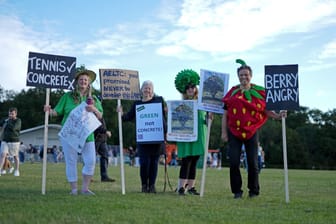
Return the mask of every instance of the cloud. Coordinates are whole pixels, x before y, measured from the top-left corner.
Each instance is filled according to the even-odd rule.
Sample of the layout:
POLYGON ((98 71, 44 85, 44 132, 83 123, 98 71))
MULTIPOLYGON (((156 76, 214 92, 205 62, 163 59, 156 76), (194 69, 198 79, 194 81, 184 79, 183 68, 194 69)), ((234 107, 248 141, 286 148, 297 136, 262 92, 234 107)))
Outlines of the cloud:
POLYGON ((4 16, 0 15, 0 33, 5 34, 0 39, 0 69, 2 73, 6 78, 1 80, 1 84, 3 88, 7 89, 20 90, 26 88, 26 75, 28 63, 28 56, 29 52, 43 52, 53 54, 59 54, 63 55, 67 52, 72 51, 73 48, 64 38, 59 40, 55 39, 55 36, 51 36, 47 33, 37 32, 27 26, 18 18, 14 16, 4 16))
POLYGON ((336 58, 336 39, 334 40, 333 40, 329 42, 322 47, 322 50, 319 56, 318 57, 318 58, 323 60, 324 59, 329 59, 336 58))
MULTIPOLYGON (((175 53, 174 49, 182 48, 185 46, 192 50, 204 52, 216 52, 227 53, 247 51, 272 40, 272 38, 285 33, 307 32, 314 29, 318 26, 321 19, 330 18, 324 21, 324 26, 333 20, 332 16, 336 14, 336 2, 332 1, 317 1, 313 0, 301 1, 296 1, 286 0, 280 1, 258 0, 221 1, 185 0, 181 7, 180 15, 173 25, 175 29, 168 36, 174 36, 174 38, 170 38, 171 43, 165 47, 165 51, 157 51, 166 55, 170 52, 172 57, 175 53), (168 50, 167 46, 171 46, 172 50, 168 50)), ((167 37, 163 37, 166 42, 167 37)))

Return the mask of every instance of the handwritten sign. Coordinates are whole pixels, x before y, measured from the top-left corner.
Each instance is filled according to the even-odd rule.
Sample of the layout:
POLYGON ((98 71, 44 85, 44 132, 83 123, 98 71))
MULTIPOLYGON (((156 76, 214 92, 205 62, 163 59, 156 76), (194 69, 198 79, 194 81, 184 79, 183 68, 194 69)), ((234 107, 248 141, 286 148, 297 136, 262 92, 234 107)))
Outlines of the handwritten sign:
POLYGON ((100 75, 101 89, 103 99, 115 99, 134 100, 138 100, 141 98, 140 91, 139 78, 138 71, 118 69, 100 69, 99 71, 100 75))
POLYGON ((198 129, 197 104, 197 100, 177 100, 175 101, 167 101, 168 113, 168 124, 167 139, 168 141, 189 142, 193 142, 197 140, 198 136, 198 129))
POLYGON ((137 142, 140 143, 159 142, 163 142, 164 140, 163 116, 162 111, 162 104, 160 103, 151 103, 149 104, 141 104, 136 106, 136 132, 137 142))
POLYGON ((265 66, 265 79, 266 101, 266 108, 269 110, 282 110, 299 109, 299 100, 298 77, 298 64, 292 65, 273 65, 265 66))
POLYGON ((73 82, 74 84, 74 76, 76 68, 76 57, 71 57, 30 52, 29 51, 28 68, 26 83, 27 86, 31 86, 62 89, 67 89, 71 90, 74 89, 73 82))
POLYGON ((198 109, 201 110, 222 114, 224 112, 222 99, 228 90, 229 74, 217 72, 201 69, 200 74, 200 87, 199 92, 200 92, 198 100, 198 109))
POLYGON ((87 138, 91 133, 101 125, 101 123, 92 112, 88 112, 85 107, 87 106, 86 102, 82 102, 82 103, 72 110, 70 114, 58 135, 61 139, 65 141, 73 147, 80 153, 82 151, 87 138))

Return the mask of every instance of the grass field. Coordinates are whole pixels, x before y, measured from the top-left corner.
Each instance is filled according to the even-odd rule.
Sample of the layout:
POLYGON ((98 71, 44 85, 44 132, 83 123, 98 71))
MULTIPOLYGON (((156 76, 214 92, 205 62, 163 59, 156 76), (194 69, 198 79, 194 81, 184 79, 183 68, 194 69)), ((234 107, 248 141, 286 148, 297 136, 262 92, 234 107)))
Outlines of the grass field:
MULTIPOLYGON (((97 194, 93 196, 69 196, 69 186, 65 179, 64 164, 49 163, 47 167, 47 175, 46 194, 42 196, 42 163, 32 164, 26 163, 21 165, 21 177, 15 177, 11 174, 0 176, 0 197, 1 201, 0 214, 0 223, 143 223, 193 223, 228 223, 232 224, 257 223, 268 223, 275 224, 282 223, 323 224, 336 223, 336 171, 296 170, 289 170, 289 204, 285 201, 284 178, 283 170, 277 169, 263 169, 260 176, 261 196, 251 199, 247 197, 246 180, 246 172, 242 169, 243 183, 245 193, 242 199, 234 200, 229 187, 228 168, 218 169, 207 168, 207 172, 204 196, 178 196, 166 183, 166 191, 163 192, 165 180, 164 166, 160 166, 157 184, 158 194, 145 194, 140 192, 139 168, 125 166, 126 194, 121 194, 120 173, 120 167, 109 167, 109 175, 118 181, 114 183, 100 183, 99 169, 97 165, 94 181, 90 188, 97 194)), ((179 168, 168 167, 168 180, 174 189, 176 186, 179 168)), ((198 182, 197 189, 199 189, 202 172, 199 168, 197 175, 198 182)))

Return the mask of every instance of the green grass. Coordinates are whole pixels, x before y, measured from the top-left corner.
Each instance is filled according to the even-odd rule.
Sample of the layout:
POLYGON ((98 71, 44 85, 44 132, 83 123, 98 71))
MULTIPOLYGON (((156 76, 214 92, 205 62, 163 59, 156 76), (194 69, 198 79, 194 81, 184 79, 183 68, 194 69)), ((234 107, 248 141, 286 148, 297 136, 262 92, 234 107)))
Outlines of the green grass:
MULTIPOLYGON (((120 167, 109 167, 109 175, 118 181, 114 183, 101 183, 99 176, 99 166, 96 167, 95 181, 90 186, 97 196, 69 196, 69 186, 65 179, 64 164, 48 164, 47 171, 46 194, 42 196, 42 164, 38 163, 32 164, 26 163, 21 165, 21 177, 15 177, 9 174, 0 176, 0 197, 1 201, 0 214, 0 223, 143 223, 228 223, 232 224, 253 223, 269 223, 273 224, 284 223, 324 224, 336 223, 336 171, 289 170, 289 191, 290 203, 285 202, 284 177, 283 169, 263 169, 260 176, 261 194, 258 198, 247 198, 246 180, 247 182, 246 172, 242 170, 245 195, 242 200, 234 200, 230 191, 228 168, 224 168, 220 170, 208 168, 207 172, 204 196, 179 196, 167 186, 163 193, 164 181, 164 167, 160 165, 157 183, 158 194, 146 194, 140 193, 139 169, 125 165, 126 195, 121 194, 120 167)), ((174 189, 176 186, 179 168, 168 167, 169 181, 174 189)), ((197 177, 197 189, 200 189, 202 170, 198 168, 197 177)))

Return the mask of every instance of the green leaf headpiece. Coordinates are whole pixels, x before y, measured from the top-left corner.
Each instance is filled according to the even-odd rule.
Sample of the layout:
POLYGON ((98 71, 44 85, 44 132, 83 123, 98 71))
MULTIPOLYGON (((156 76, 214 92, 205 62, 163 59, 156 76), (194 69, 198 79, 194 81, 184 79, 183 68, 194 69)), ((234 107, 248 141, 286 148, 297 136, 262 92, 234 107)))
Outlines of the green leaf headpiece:
POLYGON ((199 85, 200 79, 198 73, 191 69, 184 69, 177 74, 175 78, 175 86, 178 91, 182 94, 186 92, 186 87, 190 85, 194 85, 195 86, 199 85))

